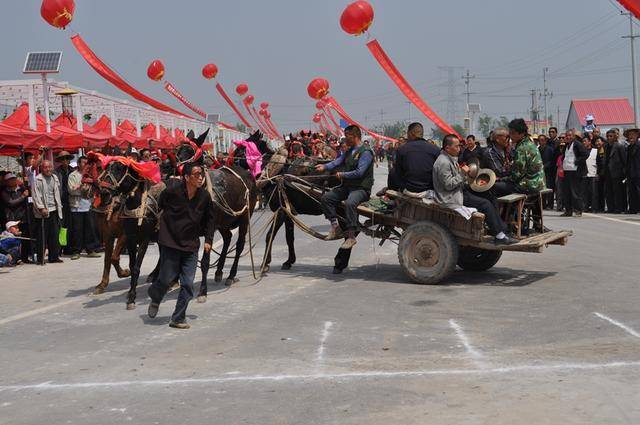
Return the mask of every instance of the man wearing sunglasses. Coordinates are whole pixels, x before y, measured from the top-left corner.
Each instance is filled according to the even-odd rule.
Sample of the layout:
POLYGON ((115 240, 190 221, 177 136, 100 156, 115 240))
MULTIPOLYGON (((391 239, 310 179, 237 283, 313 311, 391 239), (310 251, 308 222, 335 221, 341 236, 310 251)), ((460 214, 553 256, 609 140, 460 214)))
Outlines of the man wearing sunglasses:
POLYGON ((194 294, 194 280, 197 264, 201 226, 205 225, 205 252, 210 252, 214 230, 213 204, 210 196, 203 188, 205 171, 202 166, 188 163, 183 168, 183 180, 176 182, 162 192, 158 201, 159 207, 162 211, 158 241, 160 249, 160 269, 158 278, 150 287, 148 291, 151 301, 148 310, 149 317, 154 318, 157 314, 161 302, 172 282, 179 278, 180 290, 176 304, 169 326, 180 329, 187 329, 191 326, 186 321, 186 312, 188 304, 194 294))

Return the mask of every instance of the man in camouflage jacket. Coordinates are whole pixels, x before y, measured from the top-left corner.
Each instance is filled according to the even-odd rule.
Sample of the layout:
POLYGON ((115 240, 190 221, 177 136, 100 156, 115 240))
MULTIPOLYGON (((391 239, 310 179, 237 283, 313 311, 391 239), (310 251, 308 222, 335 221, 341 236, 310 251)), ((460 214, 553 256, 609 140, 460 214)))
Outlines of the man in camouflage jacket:
POLYGON ((528 130, 524 119, 515 119, 509 123, 509 134, 511 139, 515 146, 509 177, 506 181, 496 183, 496 192, 498 196, 503 196, 510 193, 536 193, 546 188, 545 182, 544 165, 539 150, 528 135, 528 130))

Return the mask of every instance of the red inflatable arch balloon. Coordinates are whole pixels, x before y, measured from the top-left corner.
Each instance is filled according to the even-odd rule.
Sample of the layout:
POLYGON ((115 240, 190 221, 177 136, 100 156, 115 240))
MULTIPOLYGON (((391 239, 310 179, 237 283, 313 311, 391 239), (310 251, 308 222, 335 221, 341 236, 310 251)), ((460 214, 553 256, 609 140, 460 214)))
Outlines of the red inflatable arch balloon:
POLYGON ((319 100, 323 98, 329 94, 329 83, 326 79, 322 78, 317 78, 312 80, 308 86, 307 90, 310 97, 314 99, 319 100))
POLYGON ((214 64, 212 63, 208 63, 210 64, 207 64, 203 67, 202 72, 203 77, 210 80, 210 79, 214 79, 217 75, 218 71, 218 67, 214 64))
POLYGON ((74 0, 43 0, 41 7, 41 15, 44 20, 51 25, 57 28, 64 29, 72 21, 75 8, 75 4, 74 0))
POLYGON ((151 80, 156 81, 160 81, 163 77, 165 72, 165 68, 163 64, 160 60, 154 60, 149 66, 147 70, 147 75, 151 80))
POLYGON ((242 96, 247 93, 249 88, 248 88, 247 84, 239 84, 236 88, 236 93, 241 96, 242 96))
POLYGON ((263 109, 263 110, 268 108, 269 107, 269 103, 267 102, 263 102, 260 104, 260 108, 263 109))
POLYGON ((372 23, 374 18, 374 10, 370 3, 364 0, 358 0, 348 5, 343 12, 340 19, 340 24, 343 30, 349 34, 358 36, 368 30, 372 23))
POLYGON ((324 102, 320 101, 319 100, 316 104, 316 108, 320 110, 325 109, 323 108, 327 105, 324 102))
POLYGON ((251 105, 254 101, 255 99, 253 95, 249 94, 245 99, 245 103, 249 105, 251 105))

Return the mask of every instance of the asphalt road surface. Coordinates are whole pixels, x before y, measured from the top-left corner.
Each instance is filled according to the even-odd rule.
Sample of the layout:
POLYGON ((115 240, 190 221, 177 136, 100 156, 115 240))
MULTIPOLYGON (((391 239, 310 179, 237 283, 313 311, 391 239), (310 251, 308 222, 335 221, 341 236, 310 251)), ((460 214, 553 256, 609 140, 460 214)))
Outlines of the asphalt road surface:
MULTIPOLYGON (((84 258, 59 264, 0 270, 0 424, 182 424, 640 424, 640 373, 639 256, 640 216, 584 216, 580 218, 561 218, 552 212, 545 223, 552 228, 576 231, 566 247, 551 246, 541 254, 506 253, 496 267, 485 273, 456 272, 442 285, 424 286, 408 283, 398 264, 395 244, 379 245, 361 236, 348 270, 340 277, 330 274, 338 242, 322 242, 296 231, 297 262, 290 272, 278 269, 287 258, 283 234, 275 241, 273 269, 261 282, 254 283, 248 255, 242 259, 238 284, 227 290, 211 281, 207 303, 189 305, 190 330, 176 330, 167 326, 178 292, 170 293, 155 320, 146 318, 147 299, 144 279, 139 287, 137 309, 124 310, 128 281, 114 276, 106 294, 89 296, 101 275, 101 259, 84 258)), ((157 246, 151 246, 143 268, 144 277, 157 261, 157 246)), ((322 217, 303 217, 323 231, 328 227, 322 217)), ((385 179, 386 168, 375 170, 379 184, 385 179)), ((261 258, 263 242, 256 247, 256 258, 261 258)))

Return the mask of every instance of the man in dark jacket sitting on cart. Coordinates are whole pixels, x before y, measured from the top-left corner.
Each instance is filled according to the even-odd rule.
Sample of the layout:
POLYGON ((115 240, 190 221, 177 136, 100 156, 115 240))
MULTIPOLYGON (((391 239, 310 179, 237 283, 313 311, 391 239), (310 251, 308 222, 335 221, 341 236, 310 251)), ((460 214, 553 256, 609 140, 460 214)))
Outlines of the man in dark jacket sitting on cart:
POLYGON ((325 194, 321 199, 321 205, 324 215, 331 223, 331 229, 326 240, 333 240, 340 237, 340 228, 338 222, 337 208, 341 201, 345 201, 345 225, 347 238, 340 249, 351 249, 356 243, 355 235, 358 227, 358 215, 357 208, 359 204, 369 199, 374 180, 373 163, 374 156, 372 150, 366 145, 362 144, 361 137, 361 129, 353 124, 345 128, 345 141, 348 150, 335 160, 329 163, 316 166, 318 172, 330 171, 340 167, 344 171, 340 171, 335 174, 343 182, 340 186, 325 194))

